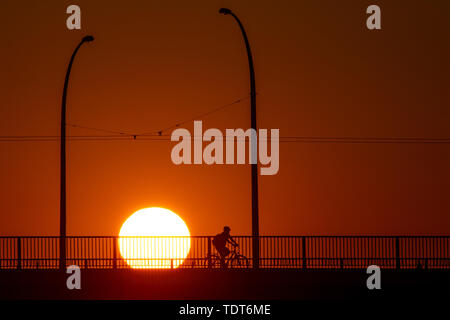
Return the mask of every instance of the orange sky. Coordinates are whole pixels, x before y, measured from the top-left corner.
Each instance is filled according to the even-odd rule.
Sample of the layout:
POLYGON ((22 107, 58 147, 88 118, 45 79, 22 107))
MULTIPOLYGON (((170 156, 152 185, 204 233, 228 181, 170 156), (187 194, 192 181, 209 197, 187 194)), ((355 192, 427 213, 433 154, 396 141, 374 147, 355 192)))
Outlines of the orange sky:
MULTIPOLYGON (((75 1, 82 8, 82 31, 68 31, 65 25, 66 9, 73 1, 22 1, 2 0, 0 4, 0 136, 33 135, 59 135, 60 97, 69 56, 83 35, 93 34, 97 40, 81 48, 73 68, 68 96, 68 123, 131 132, 155 131, 248 95, 248 69, 244 45, 237 25, 232 19, 218 14, 220 6, 233 9, 245 25, 253 49, 258 97, 258 125, 262 128, 280 128, 280 136, 357 137, 415 137, 450 138, 449 42, 450 30, 450 4, 448 0, 418 1, 211 1, 75 1), (376 3, 382 8, 382 31, 368 31, 365 26, 365 8, 376 3)), ((447 234, 450 229, 450 145, 280 143, 280 172, 274 176, 260 176, 260 229, 262 235, 343 234, 447 234)), ((68 235, 117 235, 121 225, 130 214, 143 207, 160 206, 174 210, 185 220, 193 235, 216 234, 225 223, 232 227, 232 233, 246 235, 251 233, 250 168, 246 166, 175 166, 169 157, 173 142, 162 141, 69 141, 68 146, 68 235)), ((0 142, 0 235, 57 235, 59 231, 59 142, 0 142)), ((202 119, 204 128, 248 128, 250 124, 249 100, 202 119)), ((97 132, 68 127, 68 135, 101 134, 97 132)))

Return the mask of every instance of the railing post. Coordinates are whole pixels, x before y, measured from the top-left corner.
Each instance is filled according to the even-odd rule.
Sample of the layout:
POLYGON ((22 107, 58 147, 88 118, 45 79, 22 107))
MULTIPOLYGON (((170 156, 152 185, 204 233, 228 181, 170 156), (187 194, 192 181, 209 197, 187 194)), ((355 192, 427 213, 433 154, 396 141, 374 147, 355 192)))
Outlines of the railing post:
POLYGON ((115 237, 112 238, 113 242, 113 269, 117 269, 117 238, 115 237))
POLYGON ((396 263, 396 269, 400 269, 400 243, 398 235, 396 238, 395 236, 395 247, 396 263))
POLYGON ((20 270, 22 269, 22 261, 21 257, 22 255, 21 241, 21 237, 17 237, 17 269, 20 270))
POLYGON ((207 238, 207 250, 208 268, 212 268, 212 263, 211 258, 212 254, 211 249, 212 251, 211 244, 211 238, 209 235, 207 238))
POLYGON ((252 258, 253 263, 253 267, 254 269, 258 269, 260 264, 260 258, 259 234, 257 235, 253 235, 252 238, 252 246, 253 260, 252 258))
POLYGON ((306 249, 306 238, 304 235, 302 238, 302 268, 305 269, 307 268, 307 264, 306 249))
POLYGON ((64 235, 65 236, 60 236, 59 240, 60 250, 60 256, 59 258, 60 262, 60 266, 59 264, 60 270, 66 271, 66 236, 64 235))

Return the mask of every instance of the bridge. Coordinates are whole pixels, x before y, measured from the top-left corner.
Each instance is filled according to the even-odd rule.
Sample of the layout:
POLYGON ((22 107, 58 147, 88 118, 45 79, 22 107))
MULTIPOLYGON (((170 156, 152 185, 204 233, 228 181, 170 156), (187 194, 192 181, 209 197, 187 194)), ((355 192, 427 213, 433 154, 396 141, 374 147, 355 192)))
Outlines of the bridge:
MULTIPOLYGON (((61 261, 59 254, 60 236, 1 236, 0 241, 0 270, 37 270, 58 269, 64 266, 76 265, 83 269, 127 269, 131 268, 204 269, 221 268, 217 252, 212 244, 213 236, 169 237, 130 237, 104 236, 69 236, 65 237, 67 252, 65 261, 61 261), (185 259, 177 253, 187 246, 190 250, 185 259), (122 257, 120 247, 127 252, 126 259, 122 257)), ((260 248, 259 269, 365 269, 370 265, 377 265, 384 269, 450 269, 450 236, 259 236, 260 248)), ((228 260, 228 268, 252 269, 254 265, 252 250, 252 236, 234 236, 239 246, 240 258, 228 260)))
POLYGON ((258 240, 260 245, 259 268, 254 268, 252 236, 237 236, 241 258, 233 261, 228 261, 227 268, 219 263, 212 236, 170 237, 69 236, 64 239, 66 246, 66 258, 63 262, 59 256, 60 237, 12 236, 0 238, 0 299, 152 299, 191 300, 284 299, 371 299, 407 299, 431 299, 435 301, 447 301, 450 296, 450 236, 259 236, 258 240), (381 268, 382 290, 368 290, 366 283, 369 276, 366 271, 367 267, 375 264, 381 268), (68 290, 66 283, 68 276, 65 266, 76 265, 81 269, 81 290, 68 290), (189 248, 185 259, 179 258, 179 250, 189 248))

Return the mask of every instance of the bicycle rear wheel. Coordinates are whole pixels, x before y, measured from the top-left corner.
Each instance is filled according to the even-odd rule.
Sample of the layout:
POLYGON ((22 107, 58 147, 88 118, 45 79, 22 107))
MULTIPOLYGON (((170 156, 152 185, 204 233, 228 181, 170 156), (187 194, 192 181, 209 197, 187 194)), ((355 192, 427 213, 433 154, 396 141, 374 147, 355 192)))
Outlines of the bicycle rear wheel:
POLYGON ((216 255, 211 255, 209 259, 207 260, 207 264, 208 268, 221 268, 221 262, 220 258, 216 255))

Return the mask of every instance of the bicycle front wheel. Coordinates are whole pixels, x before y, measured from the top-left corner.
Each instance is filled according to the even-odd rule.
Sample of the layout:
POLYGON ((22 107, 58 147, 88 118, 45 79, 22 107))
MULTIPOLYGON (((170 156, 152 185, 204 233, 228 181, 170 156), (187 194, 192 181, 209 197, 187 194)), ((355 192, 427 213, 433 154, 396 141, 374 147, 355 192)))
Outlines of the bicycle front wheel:
POLYGON ((249 267, 249 263, 248 258, 242 255, 237 255, 239 256, 236 256, 231 259, 229 264, 231 268, 247 268, 249 267))

